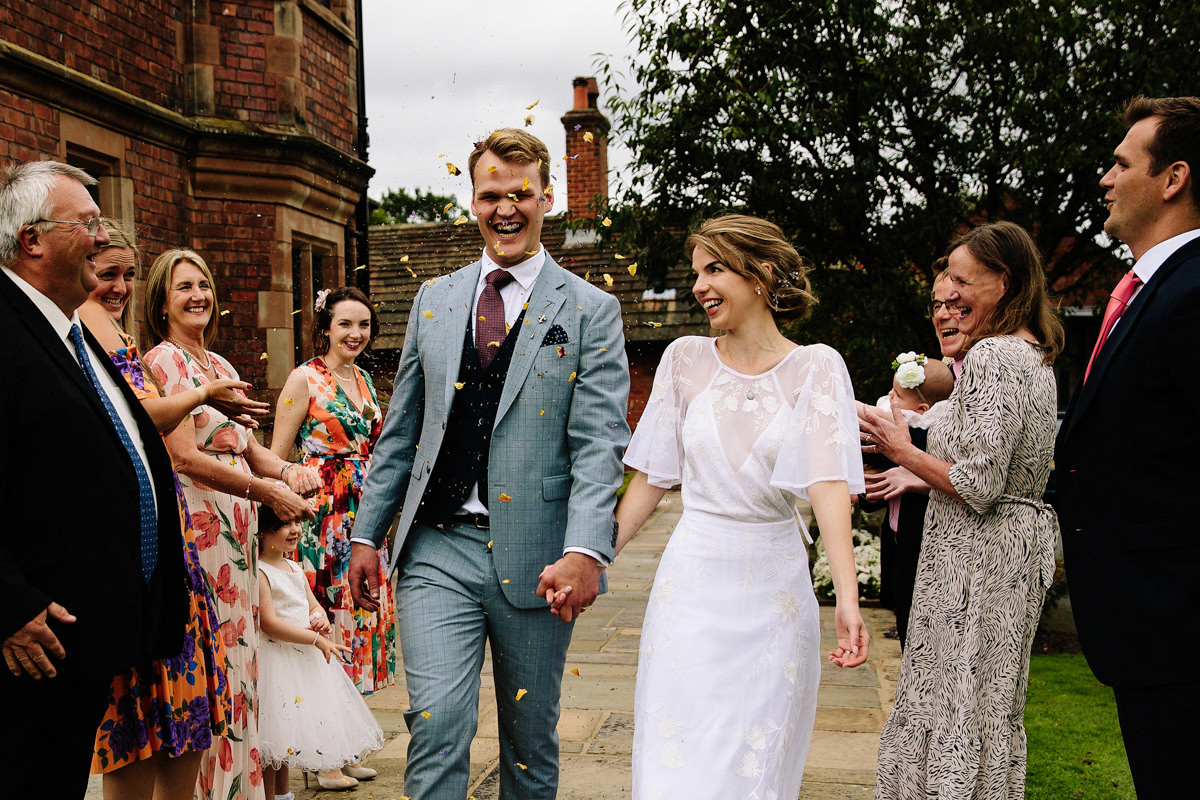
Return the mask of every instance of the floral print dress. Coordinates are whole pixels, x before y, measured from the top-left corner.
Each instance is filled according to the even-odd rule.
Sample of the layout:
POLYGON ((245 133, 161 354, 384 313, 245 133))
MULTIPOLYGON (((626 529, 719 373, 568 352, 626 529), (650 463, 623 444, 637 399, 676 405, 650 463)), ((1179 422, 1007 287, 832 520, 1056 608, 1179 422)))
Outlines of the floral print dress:
MULTIPOLYGON (((190 596, 190 612, 181 653, 176 657, 152 662, 152 670, 144 675, 135 669, 115 677, 111 686, 108 707, 97 734, 91 772, 107 773, 162 751, 173 757, 210 748, 213 737, 224 735, 233 710, 226 674, 229 659, 219 632, 219 622, 200 564, 195 537, 181 488, 177 480, 175 486, 181 518, 182 537, 190 596)), ((127 346, 109 353, 110 358, 119 369, 139 399, 160 396, 156 386, 146 381, 140 358, 131 337, 121 335, 127 346)))
MULTIPOLYGON (((229 657, 228 679, 234 706, 228 733, 214 742, 202 765, 196 795, 200 798, 219 800, 260 800, 263 796, 257 729, 257 647, 257 510, 250 500, 218 491, 179 474, 195 533, 195 543, 220 623, 220 632, 229 657)), ((209 406, 199 406, 192 414, 198 449, 244 473, 248 483, 252 470, 243 455, 250 445, 253 432, 209 406)), ((146 354, 154 374, 168 395, 190 390, 210 382, 189 353, 165 341, 146 354)), ((213 352, 206 353, 219 378, 239 379, 229 362, 213 352)))
POLYGON ((363 404, 359 409, 343 391, 323 360, 316 358, 297 368, 306 378, 310 397, 307 416, 299 431, 298 441, 303 455, 303 464, 320 472, 322 491, 315 499, 315 520, 306 524, 296 553, 315 596, 329 615, 333 628, 330 639, 353 650, 346 669, 359 691, 367 694, 394 683, 396 664, 393 591, 387 577, 387 547, 379 548, 380 608, 375 613, 354 608, 348 577, 351 531, 369 464, 370 452, 383 426, 377 397, 369 374, 360 368, 353 367, 363 404))

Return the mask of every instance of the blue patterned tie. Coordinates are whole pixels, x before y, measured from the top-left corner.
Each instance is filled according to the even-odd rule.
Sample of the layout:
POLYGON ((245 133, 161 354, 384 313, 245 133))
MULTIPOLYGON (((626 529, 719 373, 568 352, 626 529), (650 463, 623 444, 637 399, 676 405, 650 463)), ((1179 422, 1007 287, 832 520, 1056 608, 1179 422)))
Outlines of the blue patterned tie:
POLYGON ((155 503, 150 479, 141 456, 132 441, 120 417, 94 371, 79 326, 73 324, 68 337, 72 343, 83 371, 99 396, 122 443, 130 456, 138 480, 141 517, 141 561, 143 578, 148 583, 156 565, 157 551, 157 527, 155 503))

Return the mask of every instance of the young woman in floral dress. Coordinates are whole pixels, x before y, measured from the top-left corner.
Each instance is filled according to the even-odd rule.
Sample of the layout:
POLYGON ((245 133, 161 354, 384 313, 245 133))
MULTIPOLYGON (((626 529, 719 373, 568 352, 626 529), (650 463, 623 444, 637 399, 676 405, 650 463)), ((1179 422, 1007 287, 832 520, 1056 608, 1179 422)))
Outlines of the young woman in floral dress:
POLYGON ((367 296, 353 286, 319 292, 312 332, 315 351, 322 354, 295 369, 287 380, 277 405, 272 450, 284 459, 290 457, 294 445, 299 444, 305 465, 320 472, 322 487, 316 503, 316 518, 303 533, 297 555, 319 602, 330 615, 333 626, 332 641, 352 648, 348 672, 360 692, 369 693, 394 683, 395 667, 394 607, 390 583, 386 578, 386 548, 380 551, 381 608, 374 613, 355 608, 350 593, 348 574, 351 530, 369 463, 370 453, 381 429, 381 411, 370 374, 354 364, 357 357, 370 345, 380 326, 367 296))

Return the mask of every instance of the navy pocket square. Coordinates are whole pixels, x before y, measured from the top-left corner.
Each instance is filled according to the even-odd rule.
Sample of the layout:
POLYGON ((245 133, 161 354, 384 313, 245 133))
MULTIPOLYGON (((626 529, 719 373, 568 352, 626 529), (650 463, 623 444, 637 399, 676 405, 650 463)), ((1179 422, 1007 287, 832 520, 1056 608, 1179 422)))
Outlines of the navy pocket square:
POLYGON ((568 343, 569 339, 566 332, 561 325, 555 324, 547 332, 541 344, 542 347, 554 345, 560 345, 568 343))

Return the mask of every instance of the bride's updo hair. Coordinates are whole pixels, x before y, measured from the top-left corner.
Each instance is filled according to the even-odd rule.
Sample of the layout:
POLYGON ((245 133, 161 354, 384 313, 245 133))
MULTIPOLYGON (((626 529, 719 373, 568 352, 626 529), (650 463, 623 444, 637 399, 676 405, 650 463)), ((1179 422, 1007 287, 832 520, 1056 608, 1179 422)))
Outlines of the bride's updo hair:
POLYGON ((710 219, 702 223, 686 240, 685 251, 689 259, 698 247, 710 252, 720 264, 762 289, 768 304, 777 319, 787 319, 805 316, 818 299, 813 295, 808 275, 810 267, 788 240, 778 225, 755 217, 735 214, 710 219))

